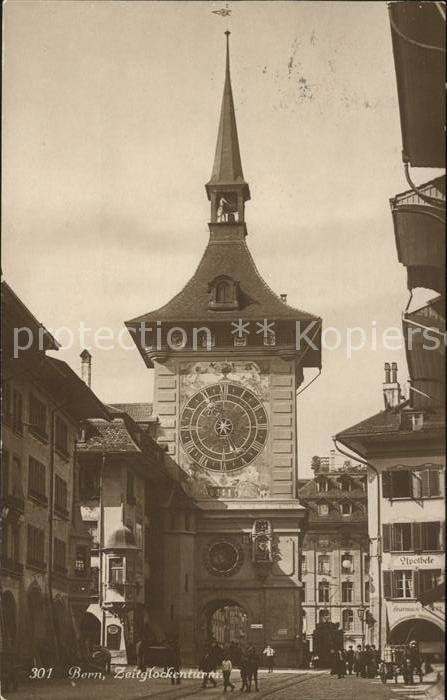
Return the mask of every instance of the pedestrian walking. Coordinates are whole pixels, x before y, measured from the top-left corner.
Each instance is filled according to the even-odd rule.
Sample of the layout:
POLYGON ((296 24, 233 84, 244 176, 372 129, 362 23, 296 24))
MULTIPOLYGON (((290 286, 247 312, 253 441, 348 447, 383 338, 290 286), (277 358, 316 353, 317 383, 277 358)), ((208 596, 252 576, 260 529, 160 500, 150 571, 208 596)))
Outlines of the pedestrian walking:
POLYGON ((254 680, 255 691, 259 691, 258 684, 258 672, 260 661, 259 656, 256 651, 255 647, 251 645, 248 650, 247 657, 248 692, 252 691, 251 690, 251 685, 254 680))
POLYGON ((249 691, 248 682, 248 663, 247 654, 245 650, 241 650, 240 663, 240 674, 242 683, 241 687, 240 692, 249 691))
POLYGON ((231 681, 232 663, 230 658, 230 653, 225 653, 225 651, 223 655, 222 666, 223 680, 224 692, 227 692, 227 688, 230 687, 233 693, 235 686, 231 681))
POLYGON ((181 661, 179 644, 177 639, 171 639, 168 645, 167 654, 167 663, 168 667, 172 670, 170 674, 171 682, 172 685, 176 684, 180 684, 180 679, 181 661))
POLYGON ((213 684, 213 688, 214 687, 218 686, 214 677, 216 670, 215 662, 214 661, 215 657, 211 649, 207 649, 204 654, 201 662, 199 668, 204 674, 202 685, 201 687, 203 688, 207 687, 208 680, 213 684))
POLYGON ((140 671, 144 672, 146 669, 146 651, 145 646, 146 646, 144 638, 140 638, 136 645, 137 666, 140 671))
POLYGON ((338 650, 336 653, 336 671, 338 679, 346 677, 346 665, 345 652, 342 650, 338 650))
POLYGON ((269 645, 267 645, 263 652, 263 655, 266 656, 266 661, 267 665, 268 673, 272 673, 274 664, 275 650, 269 645))
POLYGON ((352 675, 355 661, 355 656, 353 648, 353 646, 349 646, 349 647, 346 653, 346 663, 347 671, 349 675, 352 675))

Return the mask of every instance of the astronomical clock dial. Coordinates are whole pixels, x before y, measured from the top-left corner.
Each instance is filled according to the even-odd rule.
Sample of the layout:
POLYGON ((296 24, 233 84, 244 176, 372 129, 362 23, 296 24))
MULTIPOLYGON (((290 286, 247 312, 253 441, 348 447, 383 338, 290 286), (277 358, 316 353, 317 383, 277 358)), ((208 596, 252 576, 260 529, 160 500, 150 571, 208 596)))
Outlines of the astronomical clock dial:
POLYGON ((242 468, 252 462, 264 448, 267 438, 267 415, 263 406, 255 394, 243 386, 234 382, 226 381, 205 387, 191 397, 183 409, 181 417, 180 436, 183 447, 192 460, 204 468, 216 471, 230 471, 242 468))
POLYGON ((243 555, 241 545, 225 540, 219 540, 214 542, 205 550, 204 555, 205 564, 211 573, 222 576, 234 574, 239 569, 243 562, 243 555))

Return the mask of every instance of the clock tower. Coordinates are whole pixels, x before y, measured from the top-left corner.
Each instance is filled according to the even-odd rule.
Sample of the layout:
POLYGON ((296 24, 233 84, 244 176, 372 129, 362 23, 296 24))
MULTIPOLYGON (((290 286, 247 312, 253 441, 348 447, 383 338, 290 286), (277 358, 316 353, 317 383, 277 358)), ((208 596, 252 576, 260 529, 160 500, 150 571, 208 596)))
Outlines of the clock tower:
POLYGON ((209 240, 196 271, 182 291, 162 307, 126 323, 148 368, 154 369, 154 412, 159 418, 158 440, 188 475, 189 493, 195 500, 198 514, 194 521, 194 582, 191 645, 197 654, 213 630, 215 611, 240 609, 245 626, 230 633, 261 646, 269 642, 276 648, 278 665, 296 665, 300 654, 301 624, 300 542, 307 513, 297 499, 297 426, 296 393, 303 380, 303 369, 321 366, 320 338, 321 319, 287 304, 284 298, 276 295, 259 274, 246 243, 245 207, 251 192, 243 174, 230 75, 229 35, 226 31, 226 59, 225 80, 214 164, 206 189, 210 207, 209 240))

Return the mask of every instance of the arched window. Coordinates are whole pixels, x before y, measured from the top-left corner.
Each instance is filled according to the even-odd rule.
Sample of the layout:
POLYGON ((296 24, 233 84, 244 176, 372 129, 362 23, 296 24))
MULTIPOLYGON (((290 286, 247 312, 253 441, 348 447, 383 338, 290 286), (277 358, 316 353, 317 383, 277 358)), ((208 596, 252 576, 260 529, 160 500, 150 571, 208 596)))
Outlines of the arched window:
POLYGON ((351 515, 352 513, 352 503, 348 501, 343 501, 341 504, 341 514, 344 515, 351 515))
POLYGON ((342 626, 344 631, 352 631, 354 626, 354 614, 353 610, 349 609, 345 609, 342 613, 342 626))
POLYGON ((327 502, 323 501, 323 502, 318 503, 317 510, 318 508, 318 515, 323 516, 324 516, 328 515, 329 511, 329 507, 327 502))
POLYGON ((328 490, 328 482, 326 478, 322 477, 322 478, 317 479, 316 484, 317 492, 327 492, 328 490))

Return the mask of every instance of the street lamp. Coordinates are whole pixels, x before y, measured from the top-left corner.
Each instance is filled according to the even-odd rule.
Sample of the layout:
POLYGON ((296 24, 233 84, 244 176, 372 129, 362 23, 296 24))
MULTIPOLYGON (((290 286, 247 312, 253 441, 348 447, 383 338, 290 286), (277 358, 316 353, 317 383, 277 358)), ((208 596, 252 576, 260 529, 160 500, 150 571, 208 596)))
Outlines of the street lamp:
POLYGON ((366 611, 365 607, 361 606, 360 606, 357 611, 359 619, 361 620, 362 630, 362 647, 366 646, 365 645, 365 611, 366 611))

